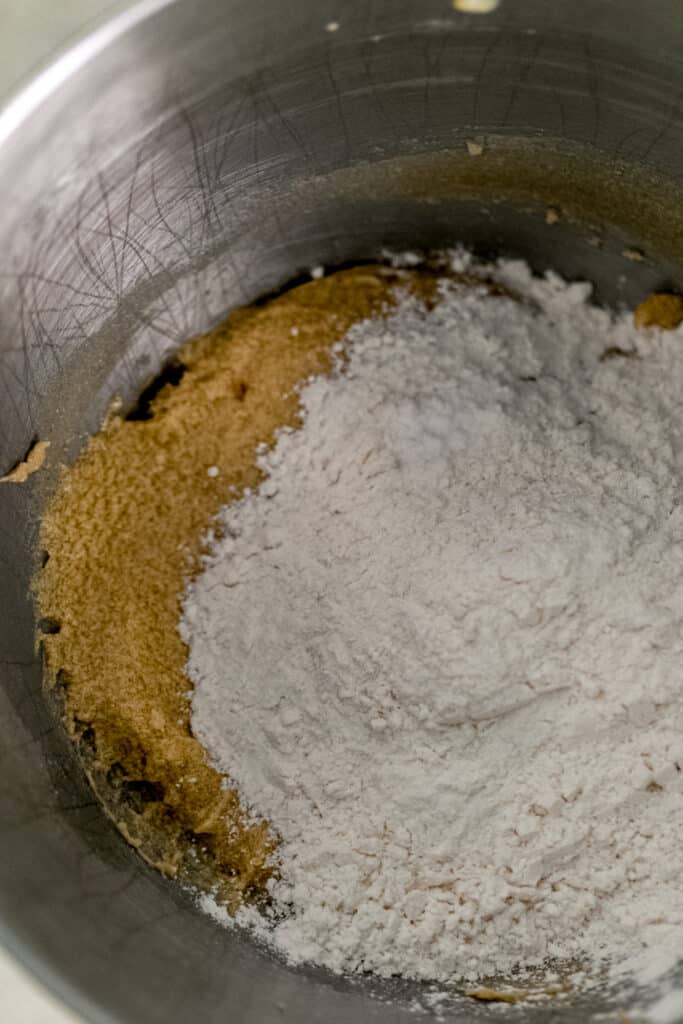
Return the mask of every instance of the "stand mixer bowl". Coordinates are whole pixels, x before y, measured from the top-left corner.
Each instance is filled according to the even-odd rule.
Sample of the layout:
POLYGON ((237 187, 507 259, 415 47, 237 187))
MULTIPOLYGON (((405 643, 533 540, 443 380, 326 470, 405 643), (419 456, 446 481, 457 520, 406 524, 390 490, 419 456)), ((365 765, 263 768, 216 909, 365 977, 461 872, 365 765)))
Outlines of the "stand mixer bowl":
MULTIPOLYGON (((449 993, 435 1003, 431 986, 335 977, 320 969, 291 969, 239 932, 221 929, 196 909, 190 896, 146 866, 118 833, 94 798, 43 687, 30 580, 38 562, 37 523, 61 462, 73 460, 115 396, 130 404, 180 343, 222 319, 229 310, 279 288, 314 265, 337 266, 405 249, 427 251, 461 242, 483 256, 518 255, 535 268, 593 280, 598 302, 632 307, 653 290, 683 285, 683 220, 679 199, 683 160, 683 12, 666 0, 504 0, 488 14, 466 13, 448 0, 179 0, 145 0, 87 38, 29 86, 0 116, 0 234, 4 262, 0 282, 0 475, 11 469, 38 439, 50 441, 47 464, 23 484, 0 484, 0 763, 0 935, 11 949, 88 1019, 96 1022, 280 1024, 312 1022, 398 1024, 434 1019, 463 1022, 499 1019, 501 1010, 449 993)), ((583 1022, 656 999, 658 992, 623 989, 575 996, 559 1004, 507 1006, 510 1021, 583 1022)))

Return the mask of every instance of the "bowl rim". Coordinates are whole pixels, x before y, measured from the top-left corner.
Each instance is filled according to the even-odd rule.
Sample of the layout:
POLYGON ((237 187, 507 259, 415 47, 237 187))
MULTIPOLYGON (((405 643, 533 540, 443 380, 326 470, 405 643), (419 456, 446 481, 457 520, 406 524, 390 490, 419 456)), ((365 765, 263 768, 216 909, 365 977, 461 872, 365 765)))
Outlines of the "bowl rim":
MULTIPOLYGON (((174 5, 178 0, 135 0, 117 11, 104 11, 99 20, 87 22, 53 51, 35 72, 29 71, 25 79, 21 79, 4 101, 0 101, 0 152, 31 117, 45 103, 74 75, 96 59, 102 52, 138 25, 165 9, 174 5)), ((58 1003, 65 1014, 72 1014, 74 1024, 119 1024, 118 1019, 93 1000, 28 942, 22 939, 6 918, 0 916, 0 950, 41 986, 58 1003)))
POLYGON ((0 147, 7 143, 9 139, 40 106, 47 100, 74 74, 96 58, 101 52, 135 26, 162 10, 175 4, 178 0, 136 0, 114 14, 103 13, 104 20, 93 28, 91 20, 56 49, 34 75, 29 70, 27 79, 22 79, 4 102, 0 102, 0 147))

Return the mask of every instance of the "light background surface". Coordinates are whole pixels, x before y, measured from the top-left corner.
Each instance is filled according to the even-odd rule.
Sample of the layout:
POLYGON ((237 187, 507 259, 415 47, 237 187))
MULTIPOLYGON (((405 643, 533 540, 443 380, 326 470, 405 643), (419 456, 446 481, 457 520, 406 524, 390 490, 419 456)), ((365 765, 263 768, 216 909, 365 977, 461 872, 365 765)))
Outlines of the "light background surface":
POLYGON ((2 102, 37 70, 49 62, 51 58, 88 30, 126 6, 125 0, 25 0, 0 0, 0 97, 2 102))
MULTIPOLYGON (((0 0, 0 105, 4 105, 13 93, 70 43, 127 4, 111 0, 0 0)), ((0 1021, 4 1024, 83 1024, 44 989, 4 951, 0 948, 0 1021)))

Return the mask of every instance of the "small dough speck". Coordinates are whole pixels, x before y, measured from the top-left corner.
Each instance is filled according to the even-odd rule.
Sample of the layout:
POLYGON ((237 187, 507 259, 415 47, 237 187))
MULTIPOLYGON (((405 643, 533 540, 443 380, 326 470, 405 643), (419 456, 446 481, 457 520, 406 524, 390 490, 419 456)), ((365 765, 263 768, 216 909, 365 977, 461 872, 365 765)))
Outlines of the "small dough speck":
POLYGON ((453 7, 457 10, 464 13, 481 14, 485 14, 493 12, 499 6, 500 0, 453 0, 453 7))
POLYGON ((643 328, 655 327, 666 330, 672 330, 678 327, 683 321, 683 296, 671 293, 655 293, 639 304, 634 313, 634 323, 636 327, 643 328))
POLYGON ((34 473, 41 468, 45 460, 50 441, 38 441, 31 448, 25 459, 17 464, 11 471, 4 476, 0 478, 0 482, 9 483, 23 483, 34 473))

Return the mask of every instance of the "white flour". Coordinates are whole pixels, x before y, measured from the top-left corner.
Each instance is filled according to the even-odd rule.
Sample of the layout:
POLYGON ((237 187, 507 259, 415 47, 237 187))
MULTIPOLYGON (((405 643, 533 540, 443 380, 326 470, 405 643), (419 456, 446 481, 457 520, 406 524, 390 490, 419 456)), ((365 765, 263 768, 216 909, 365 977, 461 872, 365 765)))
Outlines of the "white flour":
POLYGON ((525 296, 525 304, 449 284, 432 313, 407 297, 389 318, 356 325, 348 334, 348 359, 331 377, 308 381, 300 393, 306 423, 258 457, 268 477, 259 489, 222 511, 225 539, 215 542, 203 573, 187 591, 180 631, 190 647, 194 729, 219 769, 236 782, 245 804, 280 834, 280 880, 273 883, 274 941, 293 961, 313 960, 337 970, 366 970, 442 981, 486 976, 553 957, 622 958, 652 946, 676 954, 683 948, 683 477, 683 333, 641 332, 588 304, 589 286, 533 279, 523 263, 500 265, 496 276, 525 296))

